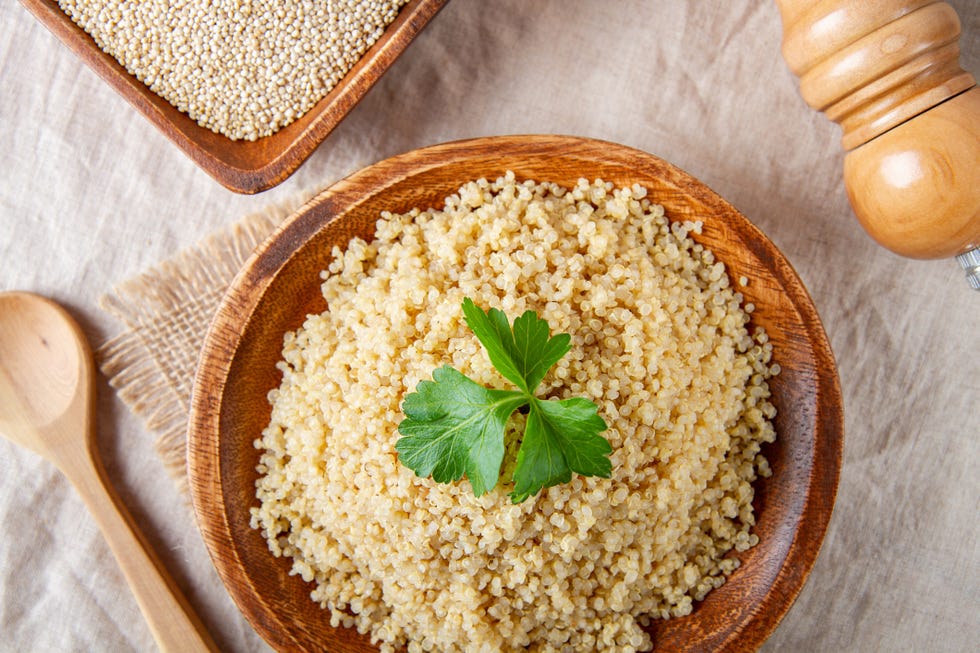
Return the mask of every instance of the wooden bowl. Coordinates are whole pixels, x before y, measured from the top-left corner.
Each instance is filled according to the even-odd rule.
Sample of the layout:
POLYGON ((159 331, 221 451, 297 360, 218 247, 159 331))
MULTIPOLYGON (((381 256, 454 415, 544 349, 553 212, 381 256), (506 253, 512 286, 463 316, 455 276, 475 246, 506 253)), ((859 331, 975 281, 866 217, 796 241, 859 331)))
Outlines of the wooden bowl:
POLYGON ((835 363, 815 308, 794 270, 772 243, 741 214, 700 182, 656 157, 618 145, 577 138, 549 136, 517 136, 480 139, 430 147, 382 161, 335 184, 293 215, 256 252, 234 281, 211 326, 201 358, 192 403, 188 447, 190 486, 198 523, 221 578, 247 619, 270 644, 283 651, 370 651, 375 649, 353 630, 330 628, 328 615, 308 597, 312 587, 289 573, 290 560, 273 558, 261 534, 249 527, 249 508, 255 504, 258 452, 252 444, 271 418, 267 392, 282 380, 275 366, 281 355, 283 334, 300 326, 305 316, 325 310, 318 273, 328 265, 334 244, 344 248, 352 235, 369 239, 382 209, 398 212, 439 205, 465 181, 514 171, 519 180, 551 181, 570 187, 581 177, 645 186, 671 219, 702 219, 704 231, 696 240, 711 248, 736 280, 741 274, 752 280, 742 292, 757 307, 751 321, 766 328, 782 371, 771 383, 778 440, 765 451, 774 475, 756 484, 757 546, 741 556, 744 565, 685 617, 656 623, 651 629, 657 651, 747 651, 756 649, 774 629, 799 592, 815 560, 830 516, 838 482, 842 443, 842 403, 835 363))
POLYGON ((188 156, 212 177, 231 190, 242 193, 256 193, 281 183, 296 170, 366 93, 448 0, 412 0, 403 7, 395 20, 334 89, 298 120, 269 136, 252 141, 234 140, 203 127, 151 90, 96 44, 94 40, 65 13, 61 10, 56 0, 20 0, 31 13, 158 128, 188 156))

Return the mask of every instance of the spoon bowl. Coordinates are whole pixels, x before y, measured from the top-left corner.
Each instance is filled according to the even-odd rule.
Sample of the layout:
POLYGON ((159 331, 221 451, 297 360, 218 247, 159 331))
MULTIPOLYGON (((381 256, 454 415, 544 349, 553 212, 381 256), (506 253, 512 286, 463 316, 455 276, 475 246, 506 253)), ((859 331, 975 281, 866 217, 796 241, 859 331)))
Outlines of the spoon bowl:
POLYGON ((214 651, 218 649, 136 526, 135 522, 109 483, 97 451, 94 435, 94 366, 91 350, 80 327, 63 308, 50 300, 30 293, 0 293, 0 434, 16 444, 34 451, 57 466, 76 488, 95 518, 120 565, 162 651, 169 652, 214 651))
POLYGON ((48 452, 58 448, 66 431, 51 427, 64 417, 79 416, 87 420, 89 412, 72 406, 80 401, 87 402, 91 393, 89 381, 93 374, 91 350, 77 326, 60 306, 43 298, 26 293, 7 293, 0 296, 0 395, 0 431, 6 438, 47 458, 51 458, 48 452))

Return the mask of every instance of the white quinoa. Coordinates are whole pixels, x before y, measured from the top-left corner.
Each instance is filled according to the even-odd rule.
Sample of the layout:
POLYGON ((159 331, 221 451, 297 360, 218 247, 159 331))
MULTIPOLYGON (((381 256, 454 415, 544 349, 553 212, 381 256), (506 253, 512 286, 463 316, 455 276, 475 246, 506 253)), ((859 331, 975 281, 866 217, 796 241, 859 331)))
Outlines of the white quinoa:
POLYGON ((60 8, 95 40, 96 44, 153 91, 205 127, 232 139, 252 140, 272 134, 305 114, 315 103, 329 93, 391 23, 407 0, 97 0, 59 0, 60 8))
POLYGON ((282 386, 270 393, 272 421, 254 445, 262 451, 252 527, 262 530, 273 553, 293 558, 292 571, 311 583, 311 597, 329 611, 331 624, 358 628, 387 652, 406 645, 409 651, 647 650, 652 643, 642 628, 649 620, 684 615, 740 564, 730 553, 755 545, 752 481, 770 472, 759 446, 775 439, 768 385, 772 347, 762 330, 749 334, 748 319, 721 263, 687 234, 700 231, 700 223, 670 223, 640 186, 614 190, 610 183, 581 181, 570 191, 551 184, 517 183, 510 172, 500 180, 470 182, 446 200, 445 209, 381 216, 374 241, 353 240, 321 276, 328 309, 285 337, 282 386), (531 308, 548 321, 553 333, 571 333, 572 349, 543 380, 540 395, 559 398, 584 396, 598 403, 613 450, 611 479, 576 477, 513 506, 507 482, 477 499, 466 481, 448 485, 417 477, 399 462, 394 448, 403 399, 446 362, 485 386, 508 387, 465 324, 460 306, 465 297, 514 317, 531 308))

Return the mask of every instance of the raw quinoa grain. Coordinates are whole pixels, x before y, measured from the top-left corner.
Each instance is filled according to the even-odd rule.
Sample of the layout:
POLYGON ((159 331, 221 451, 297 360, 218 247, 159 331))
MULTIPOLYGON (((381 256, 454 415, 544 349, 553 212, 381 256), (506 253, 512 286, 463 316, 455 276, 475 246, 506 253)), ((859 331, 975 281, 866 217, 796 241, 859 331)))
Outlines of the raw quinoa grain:
POLYGON ((63 11, 93 38, 97 45, 153 91, 206 128, 234 139, 254 140, 273 133, 305 114, 316 102, 329 93, 391 23, 406 0, 284 0, 184 0, 180 2, 109 0, 58 0, 63 11))
POLYGON ((355 627, 389 652, 405 645, 409 651, 646 650, 653 644, 641 627, 651 620, 685 615, 740 564, 730 551, 743 552, 755 544, 752 481, 770 472, 759 446, 775 438, 768 384, 772 346, 760 330, 750 331, 749 318, 720 261, 690 237, 702 228, 699 222, 670 222, 639 186, 618 189, 600 180, 566 189, 552 184, 518 183, 510 172, 499 180, 468 182, 439 209, 381 216, 372 242, 354 239, 321 276, 328 310, 285 336, 281 386, 270 393, 272 420, 256 444, 261 456, 252 526, 262 531, 274 555, 292 557, 292 571, 311 583, 311 597, 329 611, 331 624, 355 627), (599 405, 613 449, 611 479, 576 477, 521 504, 511 505, 506 484, 477 499, 466 481, 443 486, 400 465, 394 449, 404 396, 446 362, 485 386, 507 387, 462 319, 460 304, 465 297, 515 316, 531 308, 557 332, 571 333, 572 349, 543 380, 542 395, 559 398, 584 395, 599 405))

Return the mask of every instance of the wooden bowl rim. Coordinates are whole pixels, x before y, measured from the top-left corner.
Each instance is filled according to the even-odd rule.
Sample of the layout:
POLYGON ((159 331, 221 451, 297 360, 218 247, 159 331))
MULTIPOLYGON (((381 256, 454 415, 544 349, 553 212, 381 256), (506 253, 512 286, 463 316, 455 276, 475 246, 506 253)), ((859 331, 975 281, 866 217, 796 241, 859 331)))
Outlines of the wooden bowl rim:
POLYGON ((223 505, 224 489, 221 482, 218 433, 227 375, 248 321, 278 272, 319 230, 357 207, 361 185, 367 180, 384 183, 371 186, 370 198, 398 183, 444 164, 464 162, 475 149, 529 157, 550 157, 573 160, 594 157, 669 170, 673 181, 697 188, 699 199, 741 221, 760 250, 764 250, 773 273, 802 320, 806 340, 817 356, 832 364, 816 371, 814 437, 806 491, 787 553, 769 589, 741 625, 731 631, 716 651, 754 651, 770 636, 794 602, 813 567, 829 523, 838 487, 843 449, 843 405, 836 363, 817 311, 803 284, 786 258, 764 234, 731 205, 694 177, 656 156, 622 145, 582 137, 549 135, 520 135, 476 138, 426 147, 386 159, 363 169, 327 188, 286 219, 253 254, 232 282, 210 326, 201 355, 192 398, 187 445, 188 474, 195 517, 220 578, 245 617, 269 643, 283 642, 275 615, 256 612, 254 601, 262 602, 261 590, 246 576, 247 591, 241 588, 242 577, 233 575, 243 567, 223 505), (326 219, 311 216, 326 204, 335 210, 326 219), (822 482, 814 482, 814 470, 820 470, 822 482), (194 482, 200 478, 210 479, 206 486, 194 482), (796 545, 808 541, 813 547, 796 545), (206 515, 219 516, 210 522, 206 515))
POLYGON ((228 189, 242 194, 253 194, 272 188, 285 180, 306 160, 374 85, 448 0, 411 0, 401 8, 397 17, 336 86, 299 119, 272 134, 253 141, 234 140, 200 125, 150 89, 122 66, 116 59, 99 48, 94 39, 61 10, 56 0, 19 0, 23 5, 49 30, 205 172, 228 189))

